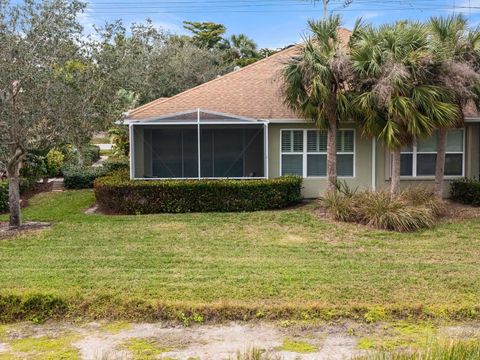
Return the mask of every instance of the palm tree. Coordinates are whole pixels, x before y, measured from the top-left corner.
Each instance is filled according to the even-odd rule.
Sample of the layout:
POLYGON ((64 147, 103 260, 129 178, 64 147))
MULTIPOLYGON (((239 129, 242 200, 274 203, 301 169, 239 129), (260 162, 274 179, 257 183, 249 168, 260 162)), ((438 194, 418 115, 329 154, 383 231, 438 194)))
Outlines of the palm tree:
POLYGON ((240 34, 236 35, 231 35, 229 42, 231 50, 235 52, 236 57, 241 58, 253 58, 258 57, 257 48, 257 44, 245 34, 240 34))
POLYGON ((450 102, 449 94, 444 92, 441 87, 429 84, 428 63, 429 59, 428 38, 425 26, 418 23, 401 22, 394 25, 386 25, 376 28, 358 23, 355 29, 350 42, 353 67, 358 76, 357 89, 358 94, 353 101, 354 106, 362 115, 358 117, 364 133, 381 139, 392 152, 391 185, 390 191, 393 198, 400 193, 400 170, 401 148, 412 143, 414 139, 430 136, 437 127, 448 126, 458 117, 457 108, 450 102))
POLYGON ((430 44, 433 61, 433 82, 454 94, 454 102, 459 106, 459 116, 457 122, 448 127, 438 127, 438 133, 435 182, 435 195, 441 199, 443 193, 443 188, 446 152, 446 141, 448 128, 462 126, 464 121, 462 108, 469 102, 478 103, 478 90, 480 82, 480 71, 478 62, 480 53, 480 32, 469 32, 467 20, 462 15, 453 15, 448 17, 432 17, 428 25, 431 38, 430 44))
POLYGON ((337 183, 336 164, 336 143, 337 121, 347 118, 349 111, 349 101, 347 93, 348 86, 351 81, 352 73, 348 57, 346 53, 346 44, 342 44, 341 40, 338 35, 338 31, 341 25, 341 18, 337 15, 320 21, 308 21, 311 36, 307 37, 296 55, 288 59, 282 71, 284 86, 283 90, 284 100, 287 105, 307 120, 314 122, 319 129, 327 130, 327 165, 328 191, 335 191, 337 183))

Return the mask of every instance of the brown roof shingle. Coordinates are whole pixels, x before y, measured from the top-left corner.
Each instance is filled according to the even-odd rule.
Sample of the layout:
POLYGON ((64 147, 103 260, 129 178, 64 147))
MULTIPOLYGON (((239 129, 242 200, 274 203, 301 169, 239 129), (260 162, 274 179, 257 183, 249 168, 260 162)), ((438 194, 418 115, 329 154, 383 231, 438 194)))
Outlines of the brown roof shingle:
MULTIPOLYGON (((222 76, 169 98, 161 98, 129 111, 128 120, 141 120, 190 110, 201 109, 257 119, 295 119, 299 117, 284 104, 281 94, 281 78, 278 73, 284 62, 298 51, 298 46, 292 46, 276 54, 245 67, 222 76)), ((348 41, 351 32, 341 28, 340 35, 344 42, 348 41)))

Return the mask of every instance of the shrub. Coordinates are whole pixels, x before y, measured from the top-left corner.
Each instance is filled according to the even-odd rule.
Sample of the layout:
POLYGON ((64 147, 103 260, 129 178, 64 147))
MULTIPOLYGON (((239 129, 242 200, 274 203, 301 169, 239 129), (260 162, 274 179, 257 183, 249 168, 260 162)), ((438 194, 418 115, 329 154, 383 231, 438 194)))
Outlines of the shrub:
POLYGON ((4 213, 8 211, 9 210, 8 205, 9 191, 8 186, 8 182, 6 181, 0 181, 0 213, 4 213))
POLYGON ((359 215, 362 222, 374 228, 404 232, 417 231, 421 229, 433 227, 435 223, 435 218, 432 210, 422 205, 413 206, 402 200, 400 197, 392 199, 389 193, 383 192, 365 192, 358 200, 360 214, 359 215))
POLYGON ((99 177, 106 175, 106 170, 102 167, 88 167, 70 166, 68 167, 64 167, 62 171, 64 176, 64 184, 66 188, 71 189, 77 189, 92 188, 94 180, 99 177))
POLYGON ((52 149, 47 153, 46 158, 46 165, 47 175, 51 177, 55 177, 60 175, 62 166, 63 166, 64 162, 64 157, 63 153, 55 149, 52 149))
POLYGON ((149 181, 129 180, 127 171, 123 170, 95 180, 95 194, 97 202, 102 209, 112 212, 128 214, 200 212, 211 212, 250 211, 280 208, 293 204, 301 199, 301 188, 302 180, 298 177, 285 177, 274 179, 244 180, 155 180, 149 181))
POLYGON ((465 179, 456 180, 451 183, 451 189, 450 191, 452 199, 461 203, 466 204, 477 206, 480 206, 480 181, 474 179, 470 179, 464 178, 465 179))
POLYGON ((110 136, 112 144, 113 144, 112 149, 113 154, 118 156, 125 155, 129 155, 129 138, 128 127, 123 125, 119 125, 107 131, 110 136))
POLYGON ((100 159, 100 149, 98 146, 90 144, 84 148, 83 153, 84 160, 86 164, 92 164, 96 162, 100 159))
POLYGON ((426 188, 412 188, 405 191, 399 196, 392 199, 389 193, 381 191, 376 192, 366 191, 359 193, 353 192, 341 193, 338 191, 334 193, 327 193, 322 200, 324 206, 334 218, 341 221, 361 223, 378 229, 391 230, 403 232, 417 231, 421 229, 430 228, 434 226, 436 221, 445 211, 445 204, 434 196, 433 190, 426 188))
POLYGON ((352 196, 347 196, 337 191, 335 192, 327 192, 325 196, 322 200, 324 206, 336 220, 347 222, 357 222, 356 216, 358 211, 354 211, 355 203, 355 198, 352 196))
POLYGON ((112 172, 122 170, 129 169, 130 165, 128 157, 111 157, 103 163, 103 167, 105 168, 107 172, 112 172))
POLYGON ((45 153, 40 151, 32 151, 27 154, 26 159, 23 163, 21 168, 20 173, 21 178, 25 180, 24 183, 27 184, 34 184, 38 180, 46 176, 47 174, 47 163, 45 153))

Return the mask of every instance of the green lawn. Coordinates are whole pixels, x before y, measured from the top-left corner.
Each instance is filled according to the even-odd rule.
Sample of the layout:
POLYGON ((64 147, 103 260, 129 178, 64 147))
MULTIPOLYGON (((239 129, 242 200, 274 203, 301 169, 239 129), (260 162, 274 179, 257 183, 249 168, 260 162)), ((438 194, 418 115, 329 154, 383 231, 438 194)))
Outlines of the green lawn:
POLYGON ((111 142, 109 135, 104 137, 100 137, 92 138, 90 142, 92 144, 110 144, 111 142))
POLYGON ((67 299, 80 308, 82 304, 96 302, 95 315, 104 316, 125 312, 160 311, 156 306, 165 304, 187 309, 231 308, 256 311, 257 317, 267 316, 274 308, 278 317, 288 317, 292 314, 277 309, 343 309, 348 315, 360 309, 367 311, 366 320, 382 317, 385 309, 404 309, 412 314, 421 309, 422 314, 442 315, 454 310, 468 316, 477 316, 474 310, 480 303, 480 219, 444 224, 434 230, 413 234, 401 234, 376 231, 348 224, 333 223, 316 218, 313 204, 288 210, 247 213, 227 213, 125 216, 86 215, 83 211, 95 202, 92 191, 69 191, 62 193, 49 193, 36 196, 24 212, 24 218, 31 220, 53 221, 53 228, 0 241, 0 295, 50 294, 67 299), (146 310, 139 303, 154 304, 155 310, 146 310))

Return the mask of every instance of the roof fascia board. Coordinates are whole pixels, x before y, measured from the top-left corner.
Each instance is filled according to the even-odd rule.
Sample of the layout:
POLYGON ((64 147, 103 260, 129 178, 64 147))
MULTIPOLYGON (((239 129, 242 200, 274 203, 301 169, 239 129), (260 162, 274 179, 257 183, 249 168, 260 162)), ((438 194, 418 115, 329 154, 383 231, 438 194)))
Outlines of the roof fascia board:
POLYGON ((479 123, 480 121, 480 117, 466 117, 465 120, 466 123, 479 123))
POLYGON ((246 117, 225 113, 207 110, 201 109, 194 109, 196 110, 191 110, 174 113, 165 115, 152 117, 143 119, 128 119, 128 118, 124 121, 127 125, 128 123, 151 122, 155 122, 161 120, 183 115, 190 114, 195 114, 199 112, 217 116, 222 116, 226 118, 230 118, 240 120, 256 123, 262 123, 266 120, 246 117))

